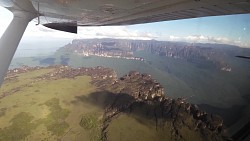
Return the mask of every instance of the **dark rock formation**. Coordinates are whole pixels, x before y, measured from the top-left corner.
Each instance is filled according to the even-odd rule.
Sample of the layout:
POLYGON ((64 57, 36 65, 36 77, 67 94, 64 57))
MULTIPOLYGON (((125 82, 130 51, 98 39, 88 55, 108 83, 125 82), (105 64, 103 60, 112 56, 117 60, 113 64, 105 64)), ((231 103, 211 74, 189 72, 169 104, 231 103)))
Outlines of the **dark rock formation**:
MULTIPOLYGON (((103 134, 104 140, 107 140, 107 135, 108 131, 106 130, 110 122, 112 122, 112 119, 118 117, 120 113, 136 114, 147 119, 155 121, 155 130, 163 130, 167 125, 171 125, 171 130, 173 137, 177 140, 182 139, 182 134, 180 130, 186 126, 189 130, 195 131, 201 133, 203 140, 224 140, 222 135, 223 127, 223 121, 221 117, 217 115, 210 114, 204 111, 199 109, 197 105, 191 104, 187 102, 184 98, 172 99, 168 98, 164 93, 163 87, 159 83, 152 79, 150 75, 145 74, 141 74, 138 72, 133 71, 128 74, 116 80, 112 83, 106 84, 105 87, 99 87, 113 93, 106 98, 110 99, 110 103, 105 105, 105 118, 104 123, 103 134)), ((95 86, 98 86, 100 84, 96 81, 92 84, 99 84, 95 86)))
MULTIPOLYGON (((114 118, 118 118, 120 114, 132 114, 145 118, 149 120, 154 121, 155 125, 153 125, 157 131, 160 130, 164 131, 166 128, 170 129, 172 138, 174 140, 184 140, 185 135, 182 130, 184 128, 194 132, 199 133, 204 140, 217 140, 215 141, 226 140, 223 136, 223 121, 221 117, 217 115, 210 114, 202 110, 200 110, 198 106, 187 102, 184 98, 172 99, 165 94, 162 86, 147 74, 141 74, 138 72, 133 71, 126 75, 118 79, 116 73, 111 69, 102 67, 88 68, 71 68, 67 66, 51 66, 46 68, 48 69, 53 68, 54 70, 42 76, 35 78, 34 81, 47 80, 54 80, 64 78, 68 78, 73 79, 78 76, 85 75, 91 76, 92 80, 92 84, 98 87, 100 91, 105 91, 100 93, 97 92, 90 95, 88 99, 94 103, 104 108, 104 119, 102 133, 102 140, 108 140, 108 127, 114 118)), ((41 69, 40 67, 30 68, 25 66, 19 69, 9 70, 6 80, 11 81, 11 79, 15 79, 15 74, 41 69)))

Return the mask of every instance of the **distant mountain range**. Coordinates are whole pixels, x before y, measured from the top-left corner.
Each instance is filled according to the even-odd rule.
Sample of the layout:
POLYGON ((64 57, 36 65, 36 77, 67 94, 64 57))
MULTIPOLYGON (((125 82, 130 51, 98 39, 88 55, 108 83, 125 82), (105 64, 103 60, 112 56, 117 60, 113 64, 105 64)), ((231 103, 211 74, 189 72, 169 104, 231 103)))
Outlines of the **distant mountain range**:
POLYGON ((220 44, 204 44, 200 43, 194 44, 195 43, 175 42, 164 41, 148 40, 137 40, 115 39, 75 39, 69 44, 62 48, 60 48, 70 52, 74 52, 86 56, 94 56, 113 57, 129 59, 136 59, 144 61, 144 58, 139 58, 134 56, 134 52, 143 50, 153 54, 156 54, 160 56, 165 56, 170 58, 181 59, 198 65, 202 65, 206 64, 223 71, 228 71, 228 72, 232 71, 229 58, 236 56, 243 55, 250 55, 250 49, 245 48, 241 48, 236 46, 220 44))
MULTIPOLYGON (((250 96, 250 60, 234 57, 237 56, 250 56, 250 49, 246 48, 241 48, 236 46, 221 44, 209 44, 197 43, 173 42, 150 40, 136 40, 114 39, 77 39, 58 49, 53 55, 41 57, 20 58, 13 61, 13 66, 29 65, 30 66, 65 65, 72 66, 73 68, 82 67, 91 67, 102 66, 110 68, 116 71, 118 76, 122 76, 133 70, 143 73, 149 74, 155 79, 164 87, 165 95, 172 98, 179 98, 177 97, 187 98, 187 101, 200 105, 203 109, 212 113, 219 114, 224 120, 226 126, 229 127, 238 122, 242 117, 246 117, 249 105, 249 101, 246 97, 250 96)), ((242 124, 238 126, 234 126, 234 131, 236 127, 241 128, 242 124)))

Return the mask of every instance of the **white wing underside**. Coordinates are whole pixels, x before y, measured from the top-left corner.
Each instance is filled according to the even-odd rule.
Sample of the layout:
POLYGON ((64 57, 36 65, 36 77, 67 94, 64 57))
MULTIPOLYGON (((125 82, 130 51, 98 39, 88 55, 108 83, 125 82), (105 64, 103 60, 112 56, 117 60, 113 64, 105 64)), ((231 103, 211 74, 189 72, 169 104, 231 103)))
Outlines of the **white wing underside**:
MULTIPOLYGON (((33 14, 41 15, 39 23, 43 24, 54 23, 66 23, 70 25, 70 23, 75 24, 77 23, 78 26, 91 26, 114 25, 124 25, 144 23, 175 20, 200 17, 211 16, 224 15, 237 14, 250 13, 250 0, 30 0, 35 8, 38 12, 33 14)), ((0 6, 2 2, 3 3, 11 3, 15 4, 17 0, 0 0, 0 6)), ((19 8, 25 11, 28 10, 20 5, 19 8)), ((7 8, 12 11, 14 8, 7 8)))

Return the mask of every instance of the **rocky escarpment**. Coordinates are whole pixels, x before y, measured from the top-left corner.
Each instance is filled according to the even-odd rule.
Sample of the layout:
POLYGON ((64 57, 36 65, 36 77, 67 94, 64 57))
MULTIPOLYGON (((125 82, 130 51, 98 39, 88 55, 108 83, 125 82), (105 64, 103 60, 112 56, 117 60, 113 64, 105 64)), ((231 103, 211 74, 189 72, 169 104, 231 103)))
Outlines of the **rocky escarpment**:
MULTIPOLYGON (((67 66, 51 66, 45 68, 49 69, 53 69, 53 70, 41 76, 34 78, 34 81, 47 80, 55 80, 65 78, 73 79, 78 76, 87 75, 92 78, 92 84, 99 88, 99 92, 93 93, 87 98, 94 103, 104 108, 104 112, 102 130, 102 140, 109 140, 109 132, 108 128, 111 122, 120 116, 120 115, 125 114, 135 115, 136 118, 142 118, 147 120, 145 121, 153 121, 153 130, 167 132, 171 131, 171 140, 187 140, 186 136, 192 136, 192 134, 197 134, 204 140, 220 141, 226 139, 223 135, 223 121, 221 117, 217 115, 210 114, 204 111, 200 110, 198 106, 187 102, 185 98, 171 99, 165 94, 163 87, 148 74, 141 74, 138 72, 133 71, 126 75, 118 79, 115 72, 111 69, 102 67, 88 68, 71 68, 67 66)), ((23 67, 18 69, 10 70, 6 79, 6 81, 11 81, 15 79, 15 74, 22 73, 43 68, 39 67, 32 68, 28 67, 23 67)))
MULTIPOLYGON (((221 117, 217 115, 210 114, 206 112, 199 109, 197 105, 192 104, 188 102, 183 98, 173 99, 167 97, 164 93, 163 87, 159 83, 152 79, 150 75, 145 74, 141 74, 138 72, 130 72, 129 74, 124 76, 119 79, 115 80, 113 83, 105 84, 105 87, 100 87, 112 93, 107 99, 105 105, 105 117, 103 129, 103 139, 108 140, 108 129, 109 124, 113 119, 119 117, 120 113, 135 114, 140 117, 146 118, 155 122, 155 130, 163 130, 166 128, 170 128, 172 137, 175 140, 185 140, 184 133, 182 132, 182 128, 186 128, 191 131, 200 133, 200 136, 205 140, 223 140, 226 138, 222 136, 223 130, 223 121, 221 117)), ((103 85, 104 81, 92 81, 97 86, 103 85)))

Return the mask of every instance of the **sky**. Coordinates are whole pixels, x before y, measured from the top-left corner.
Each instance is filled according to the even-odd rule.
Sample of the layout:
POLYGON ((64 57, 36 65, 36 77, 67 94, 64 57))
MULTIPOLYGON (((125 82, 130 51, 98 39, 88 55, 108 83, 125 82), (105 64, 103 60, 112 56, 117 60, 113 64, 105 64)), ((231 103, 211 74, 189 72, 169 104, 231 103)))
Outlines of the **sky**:
MULTIPOLYGON (((250 14, 243 14, 239 15, 219 16, 188 19, 171 21, 167 21, 154 23, 143 24, 124 26, 116 26, 94 27, 78 27, 78 34, 75 34, 58 31, 47 28, 41 25, 37 26, 35 22, 31 21, 28 26, 24 34, 22 41, 28 42, 32 40, 43 40, 47 41, 50 40, 69 39, 92 38, 109 38, 132 39, 150 40, 171 41, 181 41, 193 43, 211 43, 228 44, 246 48, 250 48, 250 14)), ((12 13, 5 9, 0 6, 0 36, 1 36, 13 18, 12 13)))

